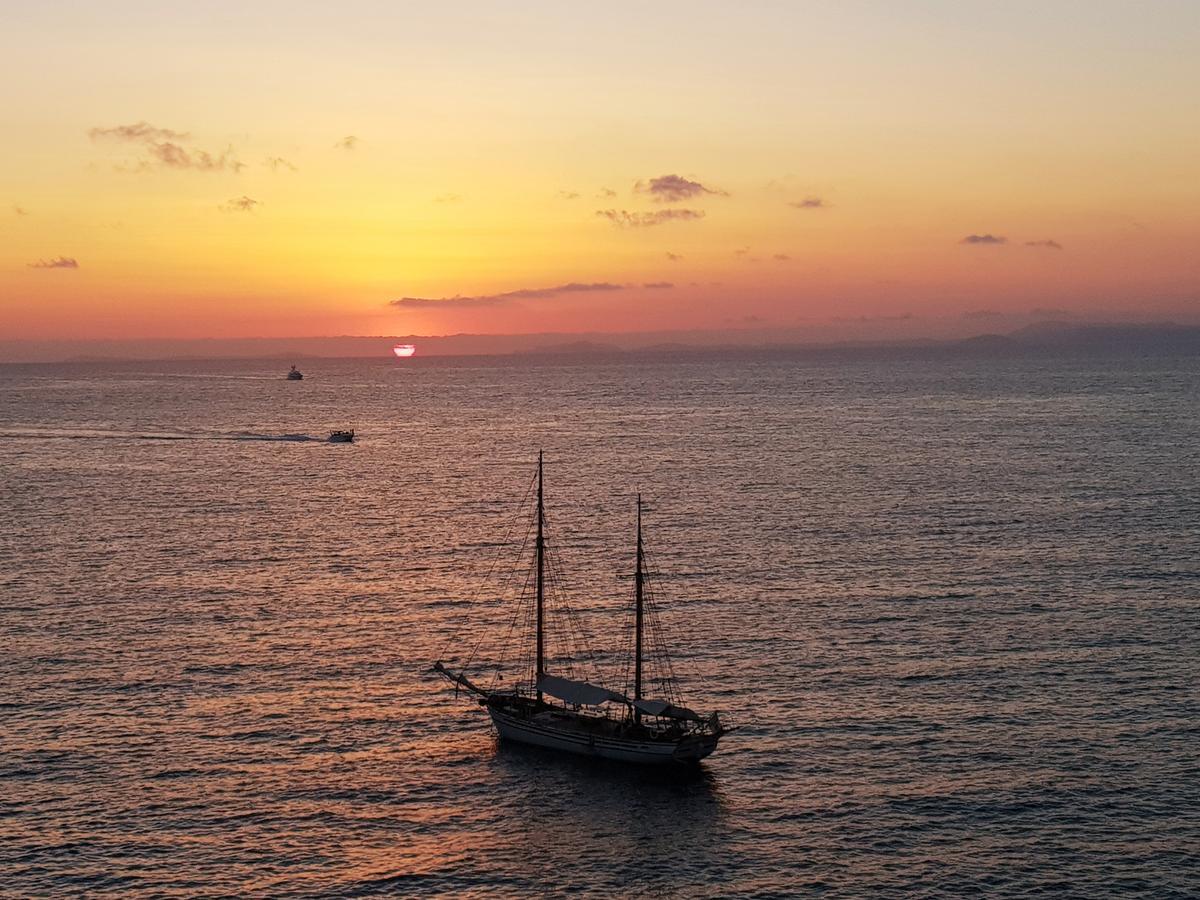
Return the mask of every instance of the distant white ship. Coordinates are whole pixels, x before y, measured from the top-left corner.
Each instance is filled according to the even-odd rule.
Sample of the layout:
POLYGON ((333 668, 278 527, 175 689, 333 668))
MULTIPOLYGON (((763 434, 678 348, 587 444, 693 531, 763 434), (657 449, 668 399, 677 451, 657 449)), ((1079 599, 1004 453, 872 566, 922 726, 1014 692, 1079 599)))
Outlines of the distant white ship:
POLYGON ((293 364, 286 376, 287 380, 303 380, 303 375, 297 367, 293 364))
POLYGON ((533 678, 509 690, 491 690, 478 686, 464 674, 451 671, 439 660, 432 669, 478 697, 478 703, 487 709, 501 738, 568 752, 639 764, 694 763, 716 751, 719 739, 734 729, 723 726, 716 711, 706 717, 682 706, 663 646, 655 647, 663 661, 658 681, 667 697, 653 700, 643 695, 644 620, 656 621, 647 596, 645 562, 642 538, 640 494, 637 503, 637 521, 632 696, 588 682, 554 675, 546 671, 544 643, 545 634, 546 548, 542 483, 542 459, 539 453, 537 480, 536 545, 536 623, 533 678))

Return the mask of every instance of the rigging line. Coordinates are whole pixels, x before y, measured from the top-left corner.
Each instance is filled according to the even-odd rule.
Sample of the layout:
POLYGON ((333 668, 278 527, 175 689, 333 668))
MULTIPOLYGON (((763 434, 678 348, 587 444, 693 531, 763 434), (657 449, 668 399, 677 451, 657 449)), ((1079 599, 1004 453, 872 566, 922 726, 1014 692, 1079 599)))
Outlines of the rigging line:
MULTIPOLYGON (((476 655, 490 631, 489 629, 483 629, 479 637, 471 651, 463 668, 468 670, 476 655)), ((518 560, 523 553, 529 538, 531 527, 527 526, 518 554, 518 560)), ((513 623, 515 623, 520 611, 519 607, 520 597, 518 597, 518 606, 513 615, 513 623)), ((502 582, 498 592, 503 599, 504 589, 504 583, 502 582)), ((509 632, 511 632, 513 626, 511 623, 509 627, 509 632)))
MULTIPOLYGON (((523 638, 530 629, 533 613, 533 604, 529 588, 529 583, 532 576, 531 571, 527 571, 525 581, 521 589, 518 600, 517 613, 509 630, 506 634, 501 652, 501 660, 494 672, 490 687, 494 688, 501 678, 509 648, 515 646, 509 638, 516 626, 520 614, 524 613, 521 632, 523 638)), ((527 657, 525 650, 529 642, 523 639, 515 643, 518 655, 514 661, 517 688, 523 683, 527 657)))
POLYGON ((626 602, 621 629, 621 641, 619 648, 620 658, 624 664, 622 675, 622 683, 625 693, 632 693, 635 646, 634 621, 636 613, 633 605, 626 602))
POLYGON ((588 680, 590 673, 586 670, 580 640, 572 621, 572 610, 566 596, 560 571, 556 565, 551 571, 551 581, 553 588, 554 603, 553 610, 557 641, 556 648, 559 659, 565 661, 565 666, 571 677, 588 680))
POLYGON ((591 680, 597 669, 594 656, 591 650, 577 612, 567 599, 567 593, 558 554, 554 554, 550 559, 549 572, 556 599, 561 608, 555 610, 559 616, 558 620, 563 627, 572 670, 576 669, 574 663, 578 660, 579 668, 584 680, 591 680))
POLYGON ((568 629, 571 639, 575 646, 575 655, 579 657, 581 666, 585 666, 589 676, 598 676, 600 672, 595 653, 593 649, 594 644, 588 631, 583 624, 582 618, 573 606, 567 605, 565 609, 568 629))
MULTIPOLYGON (((529 534, 531 527, 526 525, 526 532, 521 540, 521 546, 517 551, 517 559, 520 559, 524 553, 524 549, 529 543, 529 534)), ((509 583, 510 578, 506 578, 499 586, 497 592, 503 600, 505 583, 509 583)), ((476 643, 476 650, 487 632, 486 629, 480 637, 480 641, 476 643)), ((475 653, 472 652, 472 659, 475 653)))
MULTIPOLYGON (((529 589, 529 579, 527 579, 525 589, 525 616, 522 632, 522 638, 518 643, 519 656, 514 674, 514 684, 518 690, 525 686, 532 692, 536 690, 536 653, 535 644, 536 618, 536 605, 529 589)), ((533 566, 531 566, 531 579, 533 566)))
MULTIPOLYGON (((483 588, 489 581, 502 552, 507 546, 509 536, 516 518, 509 520, 509 524, 502 541, 495 549, 488 570, 483 579, 476 587, 472 594, 468 599, 467 608, 462 620, 451 634, 437 659, 441 659, 470 619, 470 608, 478 598, 483 588)), ((524 495, 518 506, 518 510, 523 509, 528 500, 533 484, 533 480, 527 487, 524 495)))
POLYGON ((678 681, 675 675, 671 657, 667 650, 660 617, 656 608, 652 605, 650 615, 652 639, 660 658, 659 663, 661 670, 659 676, 659 681, 669 699, 681 698, 678 689, 678 681))
MULTIPOLYGON (((695 666, 693 654, 689 654, 682 660, 679 672, 677 674, 676 665, 677 661, 668 654, 667 659, 671 677, 678 685, 678 675, 681 674, 688 679, 694 682, 699 682, 698 670, 695 666)), ((686 633, 683 637, 683 643, 689 646, 696 645, 686 633)), ((658 594, 655 590, 655 602, 658 606, 658 594)), ((657 579, 658 571, 655 567, 655 574, 657 579)))
MULTIPOLYGON (((568 600, 558 552, 547 539, 545 558, 545 573, 547 584, 548 611, 552 617, 550 622, 555 638, 555 658, 564 668, 571 677, 577 678, 580 674, 575 662, 581 657, 579 641, 571 622, 573 610, 568 600)), ((549 523, 543 518, 545 530, 549 532, 549 523)))
MULTIPOLYGON (((570 602, 564 602, 568 625, 572 639, 576 646, 576 654, 580 659, 581 665, 586 665, 590 675, 597 676, 601 674, 594 649, 594 644, 590 631, 586 628, 581 614, 570 602)), ((554 576, 562 591, 565 599, 566 591, 561 586, 565 581, 558 556, 554 560, 554 576)))
POLYGON ((586 626, 582 615, 573 605, 567 604, 566 609, 568 626, 573 640, 576 646, 576 654, 589 679, 599 683, 605 682, 595 651, 595 644, 592 633, 586 626))
POLYGON ((653 577, 649 588, 646 592, 651 656, 657 664, 656 681, 670 702, 682 701, 670 654, 667 649, 663 628, 658 610, 660 596, 657 590, 658 570, 651 562, 648 566, 653 577))
MULTIPOLYGON (((526 606, 530 605, 528 588, 531 572, 527 570, 525 581, 518 593, 512 619, 502 641, 500 649, 500 658, 493 673, 491 684, 493 688, 507 656, 508 649, 511 645, 510 638, 517 625, 526 606)), ((533 526, 528 526, 518 557, 518 561, 523 553, 533 526)), ((527 619, 529 610, 525 610, 527 619)))
POLYGON ((492 685, 498 680, 509 650, 513 645, 511 638, 521 622, 521 638, 516 645, 518 653, 515 663, 519 666, 523 665, 523 658, 520 654, 526 643, 524 636, 528 630, 533 608, 532 594, 530 590, 530 582, 532 578, 532 569, 526 571, 526 577, 518 592, 516 605, 512 621, 504 636, 500 657, 500 661, 493 672, 492 685))

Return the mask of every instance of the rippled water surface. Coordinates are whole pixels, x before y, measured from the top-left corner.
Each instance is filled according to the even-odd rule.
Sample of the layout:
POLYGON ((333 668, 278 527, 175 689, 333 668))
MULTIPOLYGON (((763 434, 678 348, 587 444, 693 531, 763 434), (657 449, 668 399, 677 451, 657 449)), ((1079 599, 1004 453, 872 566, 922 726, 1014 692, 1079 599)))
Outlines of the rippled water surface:
POLYGON ((303 383, 284 382, 278 361, 0 366, 0 893, 294 894, 779 896, 822 890, 831 896, 1079 895, 1195 896, 1200 889, 1200 359, 978 360, 904 356, 737 356, 649 363, 626 360, 309 361, 303 383), (741 726, 695 774, 673 777, 497 745, 482 712, 427 673, 433 659, 463 660, 482 636, 474 668, 485 680, 512 608, 501 594, 525 526, 512 527, 539 447, 547 452, 547 504, 565 592, 602 649, 618 646, 628 603, 634 493, 643 492, 664 627, 673 644, 689 706, 719 710, 741 726), (322 442, 328 429, 356 428, 353 446, 322 442))

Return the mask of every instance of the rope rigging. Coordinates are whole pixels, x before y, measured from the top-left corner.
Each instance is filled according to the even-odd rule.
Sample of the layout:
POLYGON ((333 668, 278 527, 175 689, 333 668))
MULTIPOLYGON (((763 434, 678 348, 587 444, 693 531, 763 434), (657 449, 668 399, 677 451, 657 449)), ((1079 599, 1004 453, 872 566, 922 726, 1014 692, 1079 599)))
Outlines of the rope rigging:
MULTIPOLYGON (((543 641, 546 672, 596 684, 605 684, 604 668, 619 674, 627 696, 634 697, 635 642, 635 604, 622 603, 622 637, 611 650, 598 655, 582 616, 568 601, 569 590, 557 549, 550 540, 551 524, 543 509, 541 518, 542 534, 543 641)), ((536 472, 528 483, 517 509, 527 522, 512 568, 505 568, 495 584, 499 601, 515 594, 515 601, 505 629, 484 628, 472 647, 463 666, 465 672, 479 658, 486 661, 493 670, 488 689, 493 692, 506 687, 531 695, 537 691, 535 649, 537 632, 536 603, 537 559, 532 537, 537 523, 537 476, 536 472), (497 648, 487 641, 489 637, 501 641, 497 648)), ((653 557, 642 545, 643 594, 642 667, 644 696, 683 706, 679 683, 658 608, 660 575, 653 557)), ((447 641, 443 654, 455 643, 473 606, 496 575, 501 554, 512 546, 515 519, 509 523, 487 569, 483 582, 471 595, 464 618, 447 641)))

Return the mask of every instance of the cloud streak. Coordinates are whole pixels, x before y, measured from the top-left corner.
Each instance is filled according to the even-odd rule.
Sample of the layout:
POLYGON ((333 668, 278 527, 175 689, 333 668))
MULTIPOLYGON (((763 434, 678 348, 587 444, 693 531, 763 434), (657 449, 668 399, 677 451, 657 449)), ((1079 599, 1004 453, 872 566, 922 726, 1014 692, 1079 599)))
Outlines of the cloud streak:
POLYGON ((360 140, 356 135, 347 135, 336 142, 334 146, 339 149, 350 151, 355 150, 360 140))
POLYGON ((149 143, 172 140, 185 140, 191 137, 189 133, 176 131, 171 129, 155 127, 144 121, 128 125, 121 125, 110 127, 94 127, 88 130, 89 137, 94 140, 109 138, 116 140, 149 143))
POLYGON ((675 287, 674 283, 666 281, 643 283, 642 287, 645 289, 671 289, 675 287))
POLYGON ((72 257, 59 256, 48 260, 39 260, 35 262, 27 264, 29 268, 42 269, 78 269, 79 265, 76 259, 72 257))
POLYGON ((270 168, 273 171, 278 173, 281 169, 296 172, 297 168, 294 164, 282 157, 274 156, 276 157, 269 157, 264 161, 264 165, 270 168))
POLYGON ((1049 239, 1041 240, 1026 241, 1025 246, 1033 248, 1037 248, 1057 250, 1062 250, 1063 246, 1055 240, 1049 239))
POLYGON ((170 141, 147 144, 147 150, 152 158, 167 168, 185 170, 192 169, 200 171, 240 170, 245 165, 232 156, 232 150, 227 150, 219 155, 196 149, 187 149, 170 141))
POLYGON ((245 195, 237 198, 233 198, 220 206, 220 209, 225 212, 253 212, 256 207, 262 205, 261 201, 256 200, 245 195))
POLYGON ((649 194, 655 202, 678 202, 706 195, 729 196, 725 191, 708 187, 697 181, 690 180, 679 175, 669 174, 650 179, 649 182, 637 182, 633 190, 637 193, 649 194))
POLYGON ((996 236, 989 233, 984 234, 971 234, 961 239, 959 243, 965 245, 1001 245, 1006 244, 1008 239, 1003 236, 996 236))
POLYGON ((789 202, 789 206, 798 209, 807 210, 826 209, 830 206, 823 198, 812 196, 800 200, 789 202))
POLYGON ((389 301, 389 305, 402 308, 470 308, 502 305, 521 300, 554 298, 565 294, 600 293, 625 290, 622 285, 606 282, 585 283, 577 282, 570 282, 551 287, 543 288, 528 288, 488 295, 465 296, 457 295, 452 297, 436 298, 405 297, 389 301))
POLYGON ((686 221, 704 218, 705 212, 701 210, 682 208, 674 208, 645 212, 634 212, 612 209, 596 211, 595 215, 608 220, 615 226, 620 228, 635 227, 651 227, 674 221, 686 221))
POLYGON ((149 171, 156 164, 161 168, 212 172, 226 170, 238 171, 245 166, 233 154, 232 147, 218 154, 193 147, 186 147, 179 142, 190 137, 189 133, 154 126, 143 121, 129 125, 121 125, 110 127, 96 127, 89 129, 88 134, 93 141, 109 140, 124 143, 139 144, 145 156, 132 171, 149 171))

